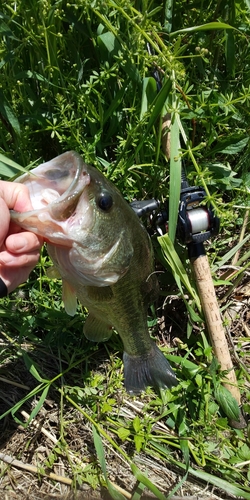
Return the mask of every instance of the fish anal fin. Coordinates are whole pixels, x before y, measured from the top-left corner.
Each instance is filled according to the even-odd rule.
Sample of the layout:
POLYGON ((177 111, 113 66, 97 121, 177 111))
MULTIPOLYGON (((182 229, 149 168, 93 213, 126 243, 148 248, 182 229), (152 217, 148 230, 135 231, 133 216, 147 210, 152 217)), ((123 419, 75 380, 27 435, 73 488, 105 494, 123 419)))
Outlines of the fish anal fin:
POLYGON ((86 320, 84 325, 83 332, 86 338, 91 341, 96 342, 103 342, 107 340, 111 337, 112 333, 113 330, 111 325, 103 321, 92 314, 90 313, 86 320))
POLYGON ((64 278, 62 281, 62 297, 64 304, 66 312, 71 316, 74 316, 76 312, 77 306, 77 300, 76 293, 74 289, 71 284, 69 284, 64 278))
POLYGON ((169 388, 178 384, 178 382, 172 369, 169 363, 155 343, 152 343, 152 347, 150 351, 142 355, 130 355, 125 352, 123 356, 125 385, 126 391, 130 394, 139 394, 149 386, 156 388, 169 388))

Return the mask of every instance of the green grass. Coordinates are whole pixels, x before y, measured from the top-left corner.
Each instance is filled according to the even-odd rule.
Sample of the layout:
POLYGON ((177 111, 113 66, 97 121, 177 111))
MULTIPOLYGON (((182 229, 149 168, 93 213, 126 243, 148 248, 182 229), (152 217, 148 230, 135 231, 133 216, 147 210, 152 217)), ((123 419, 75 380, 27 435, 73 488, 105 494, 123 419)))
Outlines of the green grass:
MULTIPOLYGON (((188 7, 181 1, 77 1, 21 0, 15 4, 2 5, 0 11, 1 86, 0 91, 0 173, 2 179, 13 179, 21 169, 50 159, 69 149, 77 150, 86 161, 100 168, 118 187, 128 201, 153 197, 169 203, 169 235, 174 241, 180 186, 180 168, 183 164, 190 184, 202 186, 221 221, 220 235, 206 244, 222 312, 235 306, 240 284, 247 282, 249 260, 248 239, 240 243, 240 232, 249 207, 249 140, 250 58, 249 54, 250 16, 249 4, 247 0, 205 3, 193 0, 188 7), (171 114, 171 155, 168 161, 161 145, 161 119, 167 112, 171 114), (240 251, 235 276, 227 277, 238 242, 240 251), (161 81, 161 89, 157 88, 154 76, 156 70, 161 81)), ((250 445, 247 430, 230 428, 230 399, 221 393, 221 374, 212 353, 200 315, 200 306, 185 250, 179 243, 175 245, 181 261, 179 266, 175 254, 166 263, 158 242, 154 240, 157 257, 166 271, 159 275, 162 291, 157 314, 164 317, 165 329, 160 337, 153 312, 149 318, 152 333, 175 368, 180 383, 177 388, 156 394, 150 388, 138 400, 130 398, 124 393, 120 341, 115 334, 107 344, 97 346, 83 339, 82 326, 86 312, 80 304, 76 316, 70 319, 63 310, 60 281, 50 279, 46 273, 50 263, 44 250, 39 264, 27 283, 0 303, 1 333, 0 375, 26 386, 8 396, 8 383, 1 392, 1 422, 24 422, 21 412, 24 407, 33 418, 38 418, 52 399, 58 409, 57 444, 51 445, 50 453, 40 468, 38 476, 53 470, 54 464, 61 458, 75 489, 86 483, 95 488, 100 484, 105 485, 113 498, 124 498, 114 488, 110 461, 112 452, 134 478, 136 486, 132 498, 137 500, 146 486, 160 499, 165 498, 163 492, 141 465, 140 456, 178 471, 184 482, 188 475, 216 487, 223 493, 250 499, 249 476, 250 445), (84 429, 88 445, 83 450, 73 445, 71 426, 84 429), (164 342, 170 331, 172 340, 170 352, 164 342)), ((249 412, 249 374, 247 317, 240 311, 229 325, 237 357, 235 365, 244 411, 249 412)), ((20 459, 31 446, 26 430, 23 447, 18 450, 20 459)), ((168 489, 174 491, 174 481, 168 489)))

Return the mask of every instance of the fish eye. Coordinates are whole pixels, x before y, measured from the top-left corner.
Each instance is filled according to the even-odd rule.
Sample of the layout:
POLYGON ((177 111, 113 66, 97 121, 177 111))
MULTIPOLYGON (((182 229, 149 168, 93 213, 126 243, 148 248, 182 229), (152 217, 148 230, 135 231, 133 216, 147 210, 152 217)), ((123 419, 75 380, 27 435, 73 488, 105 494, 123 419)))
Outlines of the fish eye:
POLYGON ((113 204, 113 200, 112 196, 108 193, 102 193, 98 199, 98 202, 97 202, 100 209, 104 211, 108 211, 112 206, 113 204))

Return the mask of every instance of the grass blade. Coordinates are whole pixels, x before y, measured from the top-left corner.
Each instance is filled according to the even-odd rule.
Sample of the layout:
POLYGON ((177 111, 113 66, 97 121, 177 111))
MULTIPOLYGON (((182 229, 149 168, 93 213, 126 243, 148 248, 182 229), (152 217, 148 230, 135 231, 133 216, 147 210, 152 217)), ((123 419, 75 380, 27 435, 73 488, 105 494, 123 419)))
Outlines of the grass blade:
POLYGON ((158 240, 164 257, 172 270, 174 277, 183 297, 183 290, 181 284, 182 283, 185 287, 190 295, 195 301, 198 311, 202 311, 201 310, 200 300, 196 291, 192 285, 190 281, 186 271, 180 259, 168 234, 164 234, 166 235, 158 237, 158 240))
MULTIPOLYGON (((189 466, 188 473, 195 477, 205 482, 213 485, 219 488, 224 491, 228 494, 248 500, 250 500, 250 491, 248 487, 244 489, 236 484, 230 483, 228 481, 199 469, 194 469, 189 466)), ((171 456, 169 456, 169 450, 162 445, 158 443, 154 442, 153 445, 154 448, 159 450, 168 460, 170 459, 172 463, 176 465, 182 469, 186 469, 186 465, 176 460, 171 456)))
POLYGON ((133 495, 131 499, 132 500, 140 500, 142 494, 144 489, 145 489, 145 485, 143 483, 139 482, 138 485, 137 485, 133 495))
POLYGON ((171 142, 170 155, 170 181, 169 204, 169 237, 173 243, 175 238, 178 216, 180 194, 181 184, 181 167, 182 169, 180 154, 179 126, 177 121, 174 116, 174 120, 171 126, 170 131, 171 142))
POLYGON ((155 78, 151 77, 147 77, 143 79, 142 98, 141 105, 140 120, 142 119, 144 115, 148 110, 153 101, 157 94, 157 86, 155 78))
POLYGON ((35 418, 39 412, 43 405, 45 400, 46 399, 50 388, 50 384, 48 384, 44 389, 41 395, 37 404, 31 413, 29 419, 26 424, 27 426, 31 421, 31 420, 35 418))
POLYGON ((232 259, 232 258, 238 250, 244 246, 246 242, 250 239, 250 235, 248 234, 243 240, 236 245, 223 256, 216 264, 212 266, 212 272, 214 272, 221 268, 223 266, 230 260, 232 259))
POLYGON ((250 500, 250 492, 245 491, 240 487, 216 476, 210 474, 204 471, 198 469, 194 469, 190 467, 189 469, 189 473, 194 476, 208 483, 212 484, 217 487, 224 491, 228 494, 243 498, 247 500, 250 500))
POLYGON ((27 352, 22 349, 20 349, 20 351, 21 353, 26 367, 33 377, 39 382, 48 382, 42 378, 38 372, 34 364, 34 363, 30 357, 27 353, 27 352))
POLYGON ((235 41, 234 32, 230 30, 229 32, 227 29, 226 33, 225 52, 227 69, 228 73, 232 79, 235 77, 235 41))
POLYGON ((152 483, 137 467, 135 464, 131 464, 131 468, 133 473, 137 480, 143 484, 155 495, 157 499, 162 500, 166 500, 166 496, 162 493, 160 491, 157 487, 157 486, 152 483))
POLYGON ((4 155, 0 153, 0 175, 2 175, 6 177, 12 177, 21 171, 22 172, 27 172, 27 170, 17 163, 4 155))
POLYGON ((95 448, 97 455, 107 486, 109 492, 113 500, 126 500, 126 498, 119 492, 118 492, 108 479, 106 465, 104 450, 101 438, 96 429, 94 425, 92 425, 92 429, 95 448))

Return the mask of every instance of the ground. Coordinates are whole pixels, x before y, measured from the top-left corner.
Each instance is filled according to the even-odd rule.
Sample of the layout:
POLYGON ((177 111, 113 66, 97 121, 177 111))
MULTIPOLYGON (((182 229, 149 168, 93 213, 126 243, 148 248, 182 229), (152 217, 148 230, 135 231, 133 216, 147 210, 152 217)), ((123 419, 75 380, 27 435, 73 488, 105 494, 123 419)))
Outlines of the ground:
MULTIPOLYGON (((145 408, 149 408, 148 418, 150 422, 150 407, 148 403, 152 404, 152 392, 139 397, 129 397, 125 392, 120 382, 115 393, 108 394, 108 380, 112 375, 113 356, 119 357, 116 372, 118 380, 122 381, 122 371, 121 354, 117 350, 114 354, 103 345, 90 345, 81 364, 77 360, 76 367, 67 371, 67 362, 66 357, 59 359, 63 352, 35 341, 17 345, 6 333, 8 322, 3 321, 0 337, 1 351, 8 351, 5 362, 1 364, 0 373, 1 386, 0 397, 0 415, 12 408, 16 409, 0 420, 0 497, 5 500, 94 499, 110 499, 97 458, 91 422, 86 416, 94 417, 102 425, 102 407, 98 408, 98 397, 103 398, 104 393, 109 410, 105 416, 105 430, 111 437, 117 436, 117 428, 125 426, 124 422, 134 422, 137 416, 145 418, 145 408), (70 399, 62 399, 57 386, 51 385, 49 392, 45 394, 40 408, 32 422, 24 425, 40 400, 39 386, 43 384, 34 368, 38 367, 48 380, 56 379, 60 380, 59 387, 64 388, 70 399), (96 373, 96 386, 81 394, 80 382, 86 357, 91 357, 91 374, 96 373), (70 388, 77 377, 77 390, 70 392, 70 388), (85 414, 80 414, 77 407, 80 401, 85 414), (25 396, 33 390, 35 394, 25 401, 25 396), (35 365, 29 366, 29 359, 33 359, 35 365), (58 378, 58 373, 63 372, 62 365, 64 369, 64 375, 58 378), (23 405, 18 409, 18 403, 22 399, 23 405), (26 359, 23 355, 24 351, 30 357, 26 359), (60 446, 58 441, 60 435, 60 446)), ((242 363, 249 367, 250 330, 248 306, 249 286, 247 276, 230 298, 230 304, 223 313, 227 321, 228 339, 235 367, 242 363)), ((133 456, 133 462, 158 488, 166 496, 178 483, 185 473, 178 467, 143 448, 137 453, 132 440, 119 440, 119 446, 129 456, 133 456)), ((104 445, 108 478, 119 492, 129 499, 133 497, 133 492, 138 491, 138 482, 132 473, 129 465, 104 436, 102 436, 104 445)), ((178 297, 173 295, 165 303, 158 321, 159 326, 157 341, 162 346, 171 344, 173 349, 184 341, 183 332, 175 326, 183 322, 185 308, 178 297)), ((228 499, 237 498, 189 475, 187 479, 178 489, 172 498, 176 500, 183 497, 189 500, 228 499)), ((159 433, 168 440, 174 433, 165 423, 164 419, 156 419, 150 432, 159 433)), ((148 490, 143 490, 141 499, 157 498, 148 490)), ((221 290, 219 294, 221 301, 223 295, 221 290)), ((169 451, 175 456, 174 448, 169 451)), ((249 390, 249 381, 245 385, 249 390)))

